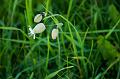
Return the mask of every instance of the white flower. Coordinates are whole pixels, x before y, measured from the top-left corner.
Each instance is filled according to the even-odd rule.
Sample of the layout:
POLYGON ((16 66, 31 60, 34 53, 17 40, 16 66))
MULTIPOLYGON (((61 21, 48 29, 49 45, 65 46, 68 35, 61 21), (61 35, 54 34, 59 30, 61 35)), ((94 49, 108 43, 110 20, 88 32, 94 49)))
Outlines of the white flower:
POLYGON ((42 14, 37 14, 34 18, 34 22, 39 23, 42 19, 43 15, 42 17, 42 14))
POLYGON ((35 39, 35 34, 40 33, 42 33, 46 28, 44 24, 42 23, 40 23, 36 25, 33 29, 31 28, 29 28, 30 32, 29 35, 34 37, 32 38, 35 39))
POLYGON ((46 16, 46 13, 44 12, 40 13, 42 14, 37 14, 34 18, 34 22, 38 23, 42 20, 43 16, 46 16))
POLYGON ((51 33, 52 39, 56 39, 58 36, 58 28, 56 28, 52 30, 52 35, 51 33))
POLYGON ((38 23, 33 29, 34 33, 42 33, 46 28, 44 24, 42 23, 38 23))

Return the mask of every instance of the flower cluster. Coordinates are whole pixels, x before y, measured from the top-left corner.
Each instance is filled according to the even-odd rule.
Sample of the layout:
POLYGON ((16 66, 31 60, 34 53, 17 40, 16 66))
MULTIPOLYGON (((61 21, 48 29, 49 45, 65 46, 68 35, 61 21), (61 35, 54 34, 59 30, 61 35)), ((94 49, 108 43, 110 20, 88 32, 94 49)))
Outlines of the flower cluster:
MULTIPOLYGON (((29 34, 28 32, 29 36, 33 36, 33 39, 35 39, 35 34, 39 33, 43 33, 41 32, 45 31, 46 28, 44 24, 42 23, 41 22, 44 16, 45 18, 46 14, 45 12, 40 13, 42 14, 37 14, 34 18, 34 22, 37 23, 35 27, 32 29, 31 27, 29 28, 30 32, 29 34)), ((57 27, 53 29, 51 35, 52 39, 56 39, 58 36, 58 31, 59 33, 58 27, 64 25, 61 23, 59 23, 55 25, 57 26, 57 27)))
POLYGON ((42 33, 46 28, 44 24, 42 23, 40 23, 43 17, 46 15, 44 11, 43 13, 39 14, 37 14, 34 18, 34 22, 38 24, 32 29, 30 26, 29 30, 30 30, 29 36, 33 36, 33 39, 35 39, 35 34, 40 33, 42 33))

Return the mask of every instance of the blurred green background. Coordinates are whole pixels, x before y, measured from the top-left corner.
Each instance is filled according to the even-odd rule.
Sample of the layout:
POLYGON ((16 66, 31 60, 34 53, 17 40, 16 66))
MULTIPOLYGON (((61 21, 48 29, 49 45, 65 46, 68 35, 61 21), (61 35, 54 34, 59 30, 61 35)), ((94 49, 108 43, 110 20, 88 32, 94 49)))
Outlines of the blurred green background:
POLYGON ((120 0, 0 0, 0 79, 120 79, 120 0), (46 25, 46 29, 43 33, 37 34, 35 40, 31 37, 28 36, 29 30, 29 24, 33 29, 36 24, 33 21, 35 15, 42 12, 46 12, 47 16, 43 18, 42 22, 46 25), (51 36, 51 32, 54 27, 56 23, 63 23, 63 26, 59 27, 59 35, 56 40, 52 40, 51 36))

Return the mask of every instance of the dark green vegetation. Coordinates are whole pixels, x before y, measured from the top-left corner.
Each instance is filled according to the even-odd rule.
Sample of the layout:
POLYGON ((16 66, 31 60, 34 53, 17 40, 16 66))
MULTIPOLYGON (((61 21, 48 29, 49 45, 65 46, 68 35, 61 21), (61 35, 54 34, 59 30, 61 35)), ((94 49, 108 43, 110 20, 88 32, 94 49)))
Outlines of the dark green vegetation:
POLYGON ((0 0, 0 79, 120 79, 120 0, 0 0), (45 24, 47 29, 41 34, 37 34, 35 40, 28 36, 29 31, 27 27, 31 24, 32 28, 36 25, 33 21, 35 15, 43 11, 47 13, 47 16, 43 19, 43 23, 45 24), (56 40, 52 40, 51 35, 51 31, 54 27, 54 25, 58 23, 61 22, 65 25, 59 28, 59 36, 56 40))

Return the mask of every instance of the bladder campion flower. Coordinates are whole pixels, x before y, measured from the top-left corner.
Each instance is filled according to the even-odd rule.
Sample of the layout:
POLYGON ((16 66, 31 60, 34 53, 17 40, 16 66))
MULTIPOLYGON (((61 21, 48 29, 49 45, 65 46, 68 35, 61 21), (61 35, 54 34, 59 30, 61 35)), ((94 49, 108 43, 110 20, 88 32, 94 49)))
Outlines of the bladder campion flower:
POLYGON ((31 28, 29 28, 30 32, 29 35, 34 37, 32 38, 35 39, 35 34, 40 33, 42 33, 46 28, 44 24, 42 23, 40 23, 36 25, 33 29, 31 28))
MULTIPOLYGON (((42 33, 46 28, 44 24, 42 23, 40 23, 44 16, 46 16, 46 14, 47 13, 43 12, 39 14, 37 14, 34 18, 34 22, 37 23, 38 23, 32 30, 31 26, 29 29, 30 31, 29 36, 33 36, 33 39, 35 39, 35 34, 40 33, 42 33)), ((57 23, 55 26, 57 27, 53 29, 51 35, 53 40, 54 38, 54 40, 58 37, 59 29, 62 25, 63 27, 63 23, 57 23)))
POLYGON ((58 36, 58 32, 59 32, 58 28, 54 28, 52 31, 52 34, 51 35, 53 40, 55 40, 58 36))
POLYGON ((58 27, 59 29, 62 25, 63 27, 63 23, 57 23, 55 26, 57 27, 53 29, 51 35, 51 36, 54 41, 58 36, 59 31, 58 27))
POLYGON ((45 12, 41 12, 43 13, 37 14, 34 18, 34 22, 39 23, 42 19, 45 15, 46 17, 46 13, 45 12))

